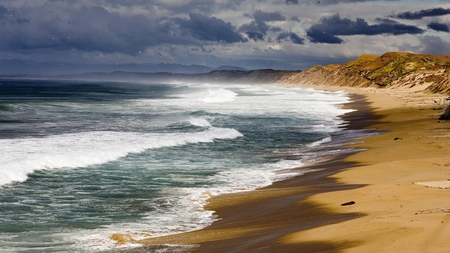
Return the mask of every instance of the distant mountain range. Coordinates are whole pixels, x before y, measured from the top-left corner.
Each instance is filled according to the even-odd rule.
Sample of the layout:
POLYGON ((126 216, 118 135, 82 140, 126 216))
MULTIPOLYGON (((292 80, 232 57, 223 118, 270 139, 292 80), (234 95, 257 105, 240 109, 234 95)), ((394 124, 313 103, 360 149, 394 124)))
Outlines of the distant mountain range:
POLYGON ((235 66, 221 66, 216 68, 200 65, 193 65, 171 64, 164 63, 154 64, 102 64, 79 64, 56 62, 43 62, 45 63, 23 60, 14 60, 0 59, 0 75, 35 75, 47 76, 52 75, 68 75, 81 74, 89 72, 112 72, 116 71, 137 72, 154 73, 163 72, 185 74, 197 74, 206 73, 217 70, 235 70, 246 71, 246 69, 235 66))

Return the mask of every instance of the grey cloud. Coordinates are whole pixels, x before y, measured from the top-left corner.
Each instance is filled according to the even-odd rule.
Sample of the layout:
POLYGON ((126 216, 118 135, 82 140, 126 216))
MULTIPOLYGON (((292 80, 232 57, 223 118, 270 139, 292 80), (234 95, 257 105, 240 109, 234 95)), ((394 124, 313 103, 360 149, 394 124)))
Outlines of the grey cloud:
MULTIPOLYGON (((39 8, 21 9, 20 14, 13 22, 2 22, 2 35, 0 39, 0 49, 21 52, 43 49, 60 51, 67 50, 77 50, 87 52, 96 51, 106 53, 120 53, 133 56, 145 51, 149 47, 166 44, 175 45, 193 45, 202 47, 202 43, 213 41, 229 43, 245 41, 244 37, 237 33, 232 25, 216 18, 193 13, 186 19, 170 19, 166 18, 152 19, 152 16, 144 15, 137 15, 129 16, 109 11, 103 7, 95 6, 71 10, 61 9, 55 5, 50 4, 41 6, 39 8)), ((0 12, 4 12, 6 8, 0 8, 0 12)))
MULTIPOLYGON (((147 18, 141 15, 133 16, 122 16, 116 13, 112 13, 101 7, 82 7, 81 9, 69 11, 59 9, 54 5, 45 5, 38 8, 23 10, 21 14, 26 16, 27 22, 19 24, 12 24, 4 25, 2 32, 4 36, 0 39, 0 48, 10 50, 30 50, 43 48, 57 50, 67 50, 96 51, 108 53, 122 53, 130 55, 135 55, 144 50, 149 46, 165 42, 172 39, 170 35, 165 33, 158 28, 161 24, 158 22, 152 22, 147 18)), ((187 43, 180 38, 180 43, 187 43)))
POLYGON ((339 44, 344 43, 344 41, 338 37, 328 32, 323 31, 313 28, 309 28, 307 31, 307 35, 310 41, 314 43, 320 43, 335 44, 339 44))
POLYGON ((246 33, 250 39, 254 40, 255 41, 262 40, 260 41, 264 40, 264 34, 260 32, 257 32, 250 31, 246 32, 246 33))
POLYGON ((435 22, 429 23, 427 27, 433 30, 443 32, 450 32, 449 26, 446 24, 435 22))
POLYGON ((247 31, 255 32, 259 32, 265 35, 270 28, 271 27, 264 22, 258 22, 252 21, 252 22, 245 24, 239 27, 238 31, 243 32, 249 32, 247 31))
POLYGON ((2 19, 7 15, 8 11, 4 6, 0 5, 0 19, 2 19))
POLYGON ((201 14, 195 13, 190 13, 189 15, 190 19, 175 19, 177 24, 183 29, 187 29, 190 35, 200 40, 211 41, 224 42, 229 43, 240 42, 244 42, 245 40, 240 34, 235 31, 236 29, 231 23, 227 23, 220 19, 213 17, 208 17, 201 14))
POLYGON ((262 22, 258 23, 254 21, 251 22, 243 25, 239 27, 238 31, 247 34, 247 36, 251 39, 255 41, 260 40, 264 40, 264 38, 267 32, 270 28, 265 22, 262 22))
POLYGON ((282 30, 282 28, 278 27, 271 27, 270 30, 271 32, 275 32, 275 33, 283 31, 282 30))
POLYGON ((300 22, 300 19, 297 17, 291 17, 290 20, 296 22, 300 22))
POLYGON ((29 19, 20 17, 21 16, 16 13, 8 11, 8 9, 1 5, 0 6, 0 19, 1 23, 0 24, 4 26, 4 25, 11 24, 17 24, 22 25, 26 23, 29 23, 30 21, 29 19))
POLYGON ((448 42, 444 41, 439 37, 433 36, 428 36, 428 35, 421 38, 420 37, 421 46, 424 46, 423 47, 420 51, 420 53, 430 54, 439 55, 446 55, 450 54, 450 45, 448 42))
POLYGON ((298 0, 286 0, 285 3, 289 5, 289 4, 298 5, 299 4, 298 0))
MULTIPOLYGON (((231 1, 211 0, 201 0, 181 1, 177 1, 175 5, 173 1, 151 0, 97 0, 93 1, 95 5, 114 8, 121 9, 139 6, 148 10, 159 11, 163 10, 165 12, 170 14, 191 13, 201 13, 207 15, 211 15, 214 13, 225 9, 230 10, 239 10, 242 3, 247 0, 235 0, 231 1)), ((80 2, 83 4, 87 4, 82 0, 71 0, 71 2, 80 2)), ((67 0, 57 0, 63 2, 67 2, 67 0)))
POLYGON ((300 37, 296 34, 291 32, 285 32, 278 35, 277 40, 280 41, 288 39, 295 44, 304 44, 305 39, 304 39, 300 37))
POLYGON ((265 22, 278 21, 285 21, 286 19, 281 13, 275 12, 265 12, 260 10, 256 10, 253 14, 244 14, 244 16, 249 17, 255 19, 249 23, 241 25, 237 31, 247 34, 249 38, 255 41, 264 40, 265 36, 269 30, 282 30, 279 28, 272 28, 265 22))
POLYGON ((434 9, 429 9, 423 10, 416 12, 405 12, 394 15, 392 17, 403 19, 414 20, 421 19, 425 17, 440 16, 450 14, 450 9, 438 8, 432 8, 434 9))
POLYGON ((281 13, 275 12, 264 12, 260 10, 256 10, 253 14, 253 19, 254 17, 255 22, 262 22, 279 21, 285 21, 286 19, 281 13))
POLYGON ((296 34, 294 33, 290 33, 290 38, 293 43, 298 44, 304 44, 304 39, 300 37, 296 34))
POLYGON ((343 4, 348 3, 354 3, 371 2, 395 2, 400 0, 319 0, 321 1, 317 0, 316 1, 312 1, 315 3, 327 5, 343 4))
POLYGON ((370 25, 362 18, 357 18, 355 21, 347 18, 341 18, 338 14, 328 17, 322 17, 318 23, 310 27, 307 31, 308 36, 312 42, 319 43, 342 43, 343 41, 336 36, 342 35, 346 36, 357 35, 373 35, 388 34, 392 35, 413 34, 420 34, 425 31, 415 26, 402 24, 389 19, 377 19, 378 24, 370 25))

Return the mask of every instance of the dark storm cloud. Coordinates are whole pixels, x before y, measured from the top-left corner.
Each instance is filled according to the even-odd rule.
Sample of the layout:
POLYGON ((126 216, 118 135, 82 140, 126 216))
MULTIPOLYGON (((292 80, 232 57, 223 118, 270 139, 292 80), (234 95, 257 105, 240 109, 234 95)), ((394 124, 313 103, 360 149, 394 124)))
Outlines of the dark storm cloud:
POLYGON ((244 14, 245 17, 253 18, 254 20, 249 23, 244 24, 239 27, 238 31, 247 34, 248 37, 254 41, 263 40, 269 30, 275 31, 276 30, 282 30, 279 28, 269 26, 266 22, 279 21, 285 21, 287 18, 280 13, 276 12, 266 12, 259 10, 257 10, 251 14, 244 14))
MULTIPOLYGON (((162 11, 172 15, 183 13, 201 13, 208 16, 216 12, 223 10, 238 10, 241 8, 241 4, 248 0, 235 0, 231 1, 213 0, 202 0, 180 1, 173 1, 151 0, 98 0, 94 1, 89 1, 99 6, 115 8, 116 9, 124 9, 136 7, 138 6, 155 12, 160 12, 162 11)), ((78 2, 82 4, 84 0, 73 0, 69 1, 65 0, 47 0, 54 2, 71 2, 75 3, 78 2)))
POLYGON ((258 22, 252 21, 252 22, 245 24, 241 25, 238 30, 241 32, 245 32, 249 31, 256 32, 260 32, 264 34, 270 29, 270 26, 268 25, 264 22, 258 22))
POLYGON ((254 17, 255 22, 261 22, 280 21, 285 21, 286 19, 281 13, 277 12, 265 12, 260 10, 256 10, 253 14, 253 19, 254 17))
POLYGON ((246 31, 246 33, 250 39, 251 39, 255 41, 262 40, 260 41, 264 40, 264 34, 263 34, 259 32, 248 31, 247 33, 246 31))
MULTIPOLYGON (((0 39, 0 48, 10 50, 30 50, 43 48, 53 50, 67 50, 96 51, 110 53, 118 52, 131 55, 135 55, 144 50, 149 46, 154 45, 172 40, 171 36, 163 31, 164 22, 151 22, 145 17, 141 15, 133 16, 122 16, 116 13, 111 13, 101 7, 85 7, 69 12, 61 10, 52 5, 44 5, 39 8, 23 10, 20 15, 26 15, 28 22, 16 23, 8 23, 2 27, 2 36, 0 39)), ((182 40, 178 43, 188 43, 182 40)))
POLYGON ((268 25, 267 22, 280 21, 285 21, 287 20, 285 16, 278 12, 265 12, 260 10, 256 10, 253 14, 244 14, 244 16, 255 19, 249 23, 241 25, 238 30, 246 34, 251 39, 255 41, 263 41, 269 30, 274 33, 280 33, 277 38, 278 41, 289 41, 296 44, 303 44, 305 40, 294 33, 290 32, 281 32, 284 30, 280 27, 276 27, 268 25))
POLYGON ((339 44, 344 43, 344 41, 338 37, 328 32, 323 31, 315 29, 316 28, 309 28, 307 31, 307 35, 310 41, 314 43, 320 43, 335 44, 339 44))
POLYGON ((0 19, 1 23, 0 24, 4 26, 4 25, 11 24, 17 24, 22 25, 30 22, 30 20, 26 18, 22 18, 13 12, 8 11, 8 9, 1 5, 0 6, 0 19))
MULTIPOLYGON (((154 19, 145 15, 138 15, 128 16, 109 11, 102 7, 84 7, 70 11, 58 9, 55 5, 45 5, 38 8, 21 10, 20 15, 14 15, 13 21, 8 14, 8 22, 1 20, 2 34, 0 41, 0 49, 25 52, 29 50, 38 50, 44 48, 48 50, 78 50, 88 52, 96 51, 107 53, 121 53, 129 55, 136 55, 152 46, 164 44, 181 45, 192 45, 201 46, 203 42, 207 43, 211 41, 229 43, 245 41, 243 37, 235 31, 235 27, 218 18, 205 16, 200 14, 192 13, 185 19, 170 19, 166 18, 154 19)), ((2 14, 6 8, 0 8, 2 14)))
POLYGON ((295 33, 291 33, 290 36, 291 41, 296 44, 304 44, 304 39, 300 37, 296 34, 295 33))
POLYGON ((387 34, 391 35, 414 34, 420 34, 425 31, 415 26, 402 24, 389 19, 377 19, 378 24, 370 25, 362 18, 357 18, 355 21, 347 18, 341 18, 338 14, 328 17, 322 17, 318 23, 307 29, 307 34, 311 41, 315 43, 343 43, 343 41, 336 36, 367 35, 374 35, 387 34))
POLYGON ((0 20, 4 18, 5 18, 6 14, 7 16, 8 11, 4 6, 0 5, 0 20))
POLYGON ((296 34, 291 32, 285 32, 278 35, 277 40, 280 41, 288 39, 295 44, 304 44, 305 39, 304 39, 300 37, 296 34))
POLYGON ((435 22, 429 23, 427 27, 436 31, 445 32, 450 32, 449 26, 446 24, 435 22))
POLYGON ((313 4, 332 5, 345 3, 349 3, 368 2, 375 2, 382 1, 386 2, 397 1, 399 0, 303 0, 299 2, 298 0, 285 0, 285 4, 290 5, 306 4, 313 4))
POLYGON ((450 9, 438 8, 432 8, 434 9, 429 9, 423 10, 416 12, 405 12, 394 15, 392 17, 403 19, 414 20, 423 19, 421 18, 427 17, 440 16, 450 14, 450 9))
POLYGON ((213 17, 208 17, 201 14, 195 13, 189 14, 190 19, 175 19, 178 24, 182 29, 186 29, 192 36, 200 40, 211 41, 224 42, 229 43, 240 42, 244 42, 245 40, 240 34, 235 31, 237 29, 229 23, 227 23, 220 19, 213 17))
POLYGON ((354 3, 373 2, 397 2, 400 0, 314 0, 316 1, 311 1, 309 2, 325 5, 332 5, 350 3, 354 3))
POLYGON ((289 5, 289 4, 298 5, 299 4, 298 0, 286 0, 285 3, 289 5))

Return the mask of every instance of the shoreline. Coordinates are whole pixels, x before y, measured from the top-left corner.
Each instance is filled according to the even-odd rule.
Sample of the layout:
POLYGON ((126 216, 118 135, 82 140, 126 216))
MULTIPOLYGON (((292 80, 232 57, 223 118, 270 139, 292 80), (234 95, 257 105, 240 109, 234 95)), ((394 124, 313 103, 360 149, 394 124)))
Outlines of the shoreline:
POLYGON ((366 150, 304 168, 326 167, 326 170, 316 171, 249 192, 222 195, 211 198, 206 209, 215 211, 221 219, 210 226, 200 230, 170 236, 146 239, 139 242, 152 250, 168 244, 188 244, 197 246, 188 248, 189 252, 374 252, 427 252, 446 252, 446 234, 450 233, 450 205, 446 205, 449 189, 434 188, 426 182, 444 182, 450 178, 450 158, 445 158, 450 151, 447 146, 450 136, 447 123, 438 120, 442 105, 436 105, 434 98, 441 99, 443 95, 410 92, 406 90, 377 90, 366 88, 332 87, 311 86, 316 89, 329 90, 343 90, 355 97, 365 97, 352 102, 346 106, 363 106, 357 113, 348 115, 349 129, 374 128, 385 133, 361 139, 362 143, 350 143, 346 147, 366 150), (341 203, 355 201, 353 205, 341 206, 341 203))
POLYGON ((385 134, 365 138, 363 144, 351 145, 356 148, 367 148, 367 151, 350 156, 343 161, 359 163, 359 167, 336 173, 333 177, 339 182, 346 184, 360 183, 367 185, 361 188, 344 192, 331 192, 312 196, 309 200, 314 203, 319 203, 325 207, 331 208, 331 200, 350 196, 355 199, 356 204, 348 208, 348 212, 356 212, 365 214, 361 218, 341 223, 292 234, 282 239, 282 243, 297 243, 319 240, 330 242, 339 242, 351 239, 353 246, 345 247, 345 252, 448 252, 445 237, 450 231, 450 208, 447 204, 449 189, 432 188, 427 182, 447 182, 450 175, 450 171, 448 155, 450 151, 448 144, 450 127, 447 122, 438 120, 441 110, 446 105, 437 103, 445 95, 420 93, 393 89, 379 90, 347 88, 346 91, 363 93, 374 108, 374 113, 382 117, 372 126, 385 134))
MULTIPOLYGON (((353 163, 343 162, 343 158, 360 151, 348 151, 350 152, 309 166, 302 167, 298 170, 317 170, 293 178, 273 183, 272 185, 254 191, 220 195, 212 197, 205 209, 214 210, 220 219, 209 226, 200 230, 173 235, 145 239, 139 242, 149 249, 158 249, 166 245, 197 245, 192 248, 187 248, 189 252, 222 252, 270 249, 279 252, 295 250, 304 250, 308 252, 323 251, 333 251, 343 246, 332 243, 305 243, 301 245, 285 245, 277 242, 284 236, 298 231, 340 222, 359 217, 361 214, 337 214, 320 206, 309 203, 306 199, 316 194, 334 191, 348 190, 354 188, 361 187, 361 185, 349 185, 341 184, 330 178, 335 173, 353 166, 353 163)), ((343 129, 363 129, 374 123, 375 115, 367 118, 367 114, 371 116, 369 104, 362 95, 348 93, 352 100, 342 106, 349 108, 354 108, 359 110, 341 116, 349 124, 343 129)))
MULTIPOLYGON (((280 243, 280 239, 295 231, 306 231, 314 228, 356 219, 362 215, 358 213, 336 213, 331 209, 324 208, 307 200, 311 197, 323 193, 356 189, 364 186, 359 184, 342 184, 331 178, 335 174, 357 165, 353 162, 344 161, 348 156, 364 151, 360 150, 350 150, 337 156, 330 156, 324 161, 301 167, 300 170, 314 170, 303 175, 274 183, 269 186, 250 192, 242 194, 241 199, 233 194, 226 196, 219 196, 210 200, 206 208, 214 211, 224 219, 212 224, 211 228, 221 229, 221 225, 227 229, 227 225, 231 223, 235 224, 231 229, 238 230, 243 227, 263 227, 259 231, 234 238, 229 238, 219 241, 209 241, 200 243, 200 247, 192 252, 298 252, 336 252, 348 243, 309 241, 292 244, 280 243), (230 205, 225 208, 223 202, 237 202, 236 205, 230 205)), ((348 124, 343 129, 350 130, 360 130, 367 129, 376 122, 377 116, 373 114, 369 103, 361 94, 349 93, 350 102, 340 106, 356 110, 340 117, 348 124)), ((332 149, 345 149, 347 145, 340 145, 332 149)), ((354 142, 353 138, 347 141, 354 142)), ((342 203, 336 203, 337 207, 342 203)))

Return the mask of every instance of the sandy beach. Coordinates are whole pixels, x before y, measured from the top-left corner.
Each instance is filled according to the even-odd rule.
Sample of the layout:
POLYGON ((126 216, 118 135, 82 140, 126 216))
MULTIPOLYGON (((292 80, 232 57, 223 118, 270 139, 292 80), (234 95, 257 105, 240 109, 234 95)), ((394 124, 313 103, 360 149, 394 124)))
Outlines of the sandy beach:
MULTIPOLYGON (((139 242, 149 249, 162 248, 166 245, 195 245, 186 249, 190 252, 448 252, 447 237, 450 233, 450 206, 448 202, 450 173, 449 123, 437 120, 446 104, 444 95, 428 94, 407 90, 335 87, 313 87, 328 90, 343 90, 354 95, 355 101, 348 106, 359 109, 345 116, 351 123, 349 127, 377 129, 383 134, 357 140, 346 147, 365 150, 346 157, 334 157, 330 160, 301 169, 322 169, 291 179, 275 183, 268 187, 254 191, 213 197, 206 208, 215 211, 220 220, 205 229, 177 235, 147 239, 139 242)), ((113 235, 118 242, 135 241, 125 235, 113 235)))
POLYGON ((363 187, 351 190, 314 195, 307 200, 339 214, 352 213, 362 214, 360 218, 290 234, 280 239, 280 243, 299 243, 315 241, 338 243, 348 242, 350 246, 343 247, 343 252, 448 252, 447 237, 450 232, 450 207, 447 201, 449 194, 448 183, 450 179, 449 136, 450 123, 437 120, 444 105, 443 96, 419 93, 408 90, 392 90, 346 89, 350 92, 363 94, 374 110, 374 114, 382 117, 372 127, 385 132, 384 134, 364 139, 364 143, 356 146, 368 150, 348 157, 344 161, 356 163, 355 166, 331 176, 338 182, 345 184, 363 184, 363 187), (356 203, 345 208, 336 207, 336 200, 346 201, 352 199, 356 203))

